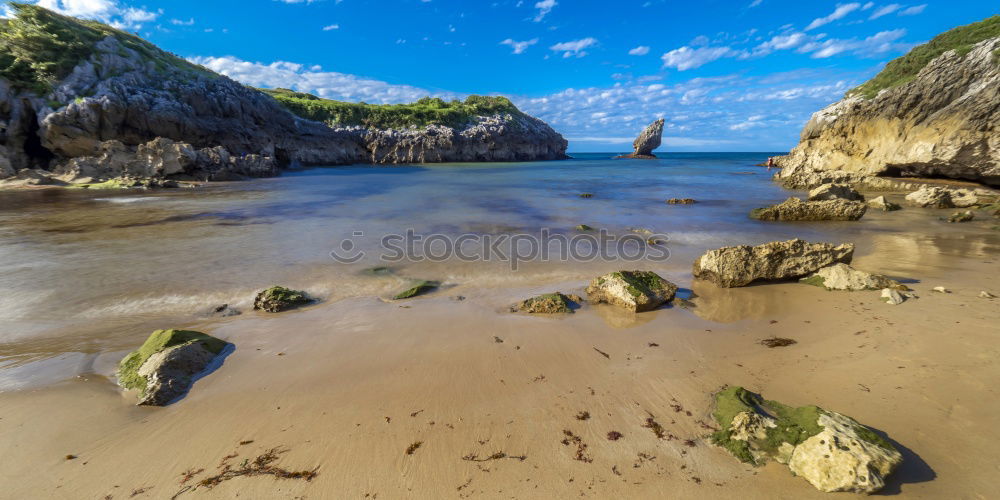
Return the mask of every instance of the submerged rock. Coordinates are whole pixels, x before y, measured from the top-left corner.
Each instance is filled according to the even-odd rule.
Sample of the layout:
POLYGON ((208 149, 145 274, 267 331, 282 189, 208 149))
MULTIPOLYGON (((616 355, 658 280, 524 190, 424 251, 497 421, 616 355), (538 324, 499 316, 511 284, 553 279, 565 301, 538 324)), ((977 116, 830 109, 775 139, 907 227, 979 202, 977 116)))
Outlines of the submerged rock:
POLYGON ((874 209, 885 211, 894 211, 899 210, 903 207, 895 203, 890 202, 883 196, 879 196, 872 199, 867 202, 868 206, 874 209))
POLYGON ((700 279, 709 281, 720 287, 728 288, 744 286, 758 280, 786 280, 799 278, 836 263, 850 263, 853 256, 854 244, 833 245, 828 243, 810 243, 800 239, 794 239, 781 242, 772 242, 753 247, 746 245, 725 247, 708 252, 695 261, 693 268, 694 277, 700 279))
POLYGON ((315 301, 304 292, 290 289, 280 286, 274 286, 258 293, 254 302, 254 310, 261 310, 271 313, 275 313, 297 308, 315 301))
POLYGON ((835 184, 832 183, 819 186, 809 192, 808 197, 808 201, 819 201, 841 199, 851 201, 864 201, 865 197, 849 185, 845 184, 835 184))
POLYGON ((693 204, 698 202, 691 198, 671 198, 666 201, 667 204, 693 204))
POLYGON ((828 290, 845 290, 849 291, 876 290, 887 288, 899 290, 907 290, 906 286, 883 275, 875 274, 857 270, 849 265, 842 263, 838 263, 831 266, 826 267, 807 277, 799 280, 803 283, 822 287, 828 290))
POLYGON ((440 286, 440 282, 436 281, 429 281, 425 280, 417 282, 409 288, 400 292, 393 296, 393 300, 399 300, 406 299, 422 295, 434 290, 440 286))
POLYGON ((158 330, 153 332, 140 348, 126 356, 120 363, 117 373, 118 382, 123 388, 140 391, 138 405, 163 406, 184 395, 190 388, 196 375, 204 371, 226 346, 226 342, 200 332, 181 330, 158 330))
POLYGON ((618 271, 594 279, 587 288, 586 292, 591 303, 605 303, 617 306, 633 312, 640 312, 652 310, 673 299, 678 289, 676 285, 649 271, 618 271))
POLYGON ((575 225, 575 229, 581 231, 592 231, 594 228, 586 224, 580 224, 576 226, 575 225))
POLYGON ((906 300, 906 297, 899 292, 898 290, 890 288, 884 288, 881 293, 881 300, 891 305, 898 305, 902 303, 906 300))
POLYGON ((728 387, 716 394, 713 416, 722 429, 712 435, 713 443, 724 448, 741 461, 758 466, 770 459, 787 465, 794 474, 805 479, 820 491, 829 492, 841 491, 861 493, 875 493, 884 487, 885 480, 902 462, 902 456, 891 443, 850 417, 815 406, 790 407, 775 401, 764 400, 761 396, 739 387, 728 387))
POLYGON ((640 134, 633 143, 634 148, 634 152, 627 155, 619 156, 618 158, 654 159, 658 158, 651 152, 661 145, 664 120, 661 118, 648 125, 640 134))
POLYGON ((962 212, 956 212, 951 215, 947 220, 951 223, 962 223, 971 221, 974 219, 974 215, 972 211, 966 211, 962 212))
POLYGON ((749 217, 760 220, 781 221, 825 221, 829 220, 842 221, 855 221, 860 219, 868 209, 864 203, 857 201, 849 201, 842 199, 834 199, 822 201, 810 201, 804 202, 797 198, 792 197, 779 204, 768 207, 753 209, 749 217))
POLYGON ((576 304, 582 302, 582 298, 574 295, 566 295, 558 292, 548 294, 544 294, 524 300, 510 307, 511 312, 520 312, 532 314, 543 314, 574 313, 572 307, 576 304))

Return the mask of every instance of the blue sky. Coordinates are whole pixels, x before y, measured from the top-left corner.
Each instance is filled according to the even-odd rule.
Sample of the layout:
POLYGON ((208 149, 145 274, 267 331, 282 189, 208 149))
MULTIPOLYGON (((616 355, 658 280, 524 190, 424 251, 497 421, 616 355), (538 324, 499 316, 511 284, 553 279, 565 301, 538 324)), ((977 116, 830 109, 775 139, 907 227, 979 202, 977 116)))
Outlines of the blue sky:
POLYGON ((666 118, 664 151, 780 151, 792 148, 811 113, 840 98, 844 92, 875 74, 886 62, 943 31, 1000 13, 1000 3, 985 0, 844 2, 820 0, 618 0, 613 2, 593 0, 168 0, 36 0, 39 4, 73 15, 103 20, 135 32, 164 48, 250 85, 288 87, 335 99, 381 103, 408 102, 429 94, 449 98, 474 94, 501 94, 510 97, 521 109, 545 120, 570 140, 570 151, 622 151, 645 125, 659 117, 666 118))

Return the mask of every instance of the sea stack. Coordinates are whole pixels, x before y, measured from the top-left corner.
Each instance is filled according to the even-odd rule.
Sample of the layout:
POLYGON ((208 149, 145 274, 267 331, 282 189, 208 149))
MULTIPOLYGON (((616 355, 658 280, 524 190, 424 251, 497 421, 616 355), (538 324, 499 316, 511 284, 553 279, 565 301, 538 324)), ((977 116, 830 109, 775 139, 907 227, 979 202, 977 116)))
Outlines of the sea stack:
POLYGON ((661 118, 648 125, 636 139, 633 144, 635 151, 631 154, 619 156, 618 158, 653 159, 658 158, 651 152, 661 145, 662 133, 665 120, 661 118))

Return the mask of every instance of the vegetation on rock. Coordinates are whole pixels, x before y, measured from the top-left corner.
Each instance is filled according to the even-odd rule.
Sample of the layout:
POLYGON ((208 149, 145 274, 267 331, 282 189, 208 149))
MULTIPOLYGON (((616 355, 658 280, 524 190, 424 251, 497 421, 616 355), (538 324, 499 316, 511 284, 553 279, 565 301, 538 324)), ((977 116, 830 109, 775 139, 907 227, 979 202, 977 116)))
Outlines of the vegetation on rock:
POLYGON ((260 292, 255 298, 254 309, 274 313, 292 309, 313 302, 313 300, 304 292, 290 289, 280 286, 274 286, 260 292))
POLYGON ((279 88, 277 89, 259 89, 270 95, 291 112, 303 118, 326 123, 332 126, 360 126, 382 129, 414 127, 423 127, 429 125, 441 125, 453 127, 461 127, 472 122, 475 117, 499 114, 507 114, 518 115, 522 113, 507 98, 499 96, 470 96, 463 101, 455 100, 448 102, 438 98, 425 97, 413 103, 376 105, 362 102, 354 103, 326 99, 310 94, 279 88))
POLYGON ((191 343, 200 342, 206 349, 214 354, 220 353, 226 345, 224 341, 203 333, 194 331, 169 329, 171 330, 158 330, 152 333, 139 349, 131 353, 120 362, 117 374, 119 384, 124 388, 145 391, 147 386, 146 377, 139 375, 138 370, 152 355, 172 347, 191 343))
MULTIPOLYGON (((872 79, 848 92, 848 95, 859 95, 868 99, 875 97, 880 91, 905 84, 915 79, 917 75, 928 63, 949 50, 955 50, 958 55, 963 56, 969 53, 974 45, 987 39, 1000 37, 1000 15, 996 15, 979 22, 955 28, 937 36, 927 43, 917 46, 905 55, 888 63, 884 69, 872 79)), ((997 56, 998 49, 994 53, 994 60, 1000 60, 997 56)))
POLYGON ((436 281, 420 281, 411 287, 393 296, 393 300, 398 300, 410 298, 424 294, 437 288, 441 284, 436 281))
POLYGON ((17 89, 32 91, 40 95, 48 93, 54 84, 69 74, 79 63, 92 55, 98 42, 109 36, 114 37, 125 47, 136 52, 152 63, 156 70, 163 72, 196 72, 207 75, 215 75, 209 71, 161 49, 137 36, 96 21, 81 20, 61 15, 36 5, 10 1, 9 5, 15 16, 0 23, 0 76, 8 80, 17 89))

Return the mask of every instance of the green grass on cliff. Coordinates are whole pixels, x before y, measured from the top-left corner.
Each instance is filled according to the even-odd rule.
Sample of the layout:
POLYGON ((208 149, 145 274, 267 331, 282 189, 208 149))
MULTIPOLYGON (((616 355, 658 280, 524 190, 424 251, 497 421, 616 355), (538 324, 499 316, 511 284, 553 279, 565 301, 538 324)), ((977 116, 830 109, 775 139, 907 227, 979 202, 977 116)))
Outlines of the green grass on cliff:
POLYGON ((349 126, 354 125, 380 129, 401 128, 412 126, 422 127, 431 124, 460 127, 471 122, 474 117, 501 113, 520 114, 516 106, 505 97, 470 96, 464 101, 455 100, 448 102, 438 98, 427 97, 410 104, 377 105, 364 103, 355 103, 324 99, 310 94, 280 89, 260 89, 273 97, 286 108, 300 117, 333 125, 349 126))
POLYGON ((54 84, 69 74, 77 64, 91 56, 96 43, 109 36, 115 37, 123 46, 136 52, 143 58, 152 62, 156 70, 192 72, 212 74, 207 70, 162 50, 137 36, 95 21, 81 20, 61 15, 36 5, 9 2, 15 16, 0 23, 0 76, 8 80, 16 89, 33 91, 41 95, 49 92, 54 84))
POLYGON ((888 63, 880 73, 864 84, 849 91, 848 95, 860 95, 869 99, 875 96, 882 90, 905 84, 915 79, 917 75, 928 63, 949 50, 954 50, 961 56, 968 54, 974 45, 984 40, 1000 36, 1000 14, 976 23, 958 27, 937 36, 927 43, 916 47, 907 54, 888 63))

